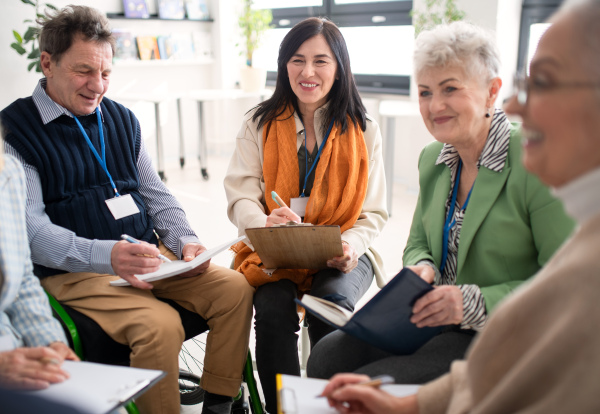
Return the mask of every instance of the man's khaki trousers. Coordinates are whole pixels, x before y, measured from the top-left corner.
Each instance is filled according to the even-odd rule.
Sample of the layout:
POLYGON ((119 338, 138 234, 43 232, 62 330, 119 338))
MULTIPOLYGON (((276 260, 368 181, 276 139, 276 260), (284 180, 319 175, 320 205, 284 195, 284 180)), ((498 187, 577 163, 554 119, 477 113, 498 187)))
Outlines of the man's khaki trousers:
MULTIPOLYGON (((211 264, 205 272, 195 277, 174 277, 152 282, 154 290, 143 290, 131 287, 113 287, 108 284, 118 276, 92 273, 70 273, 48 277, 42 280, 43 287, 59 301, 95 320, 112 339, 131 348, 131 367, 164 370, 167 376, 136 401, 142 413, 157 413, 168 414, 179 413, 178 369, 178 357, 184 338, 184 332, 178 312, 156 297, 172 299, 187 309, 197 313, 207 320, 209 327, 201 386, 208 392, 235 397, 240 389, 243 367, 247 356, 254 289, 247 282, 243 275, 232 270, 211 264)), ((177 258, 161 244, 161 253, 172 259, 177 258)))

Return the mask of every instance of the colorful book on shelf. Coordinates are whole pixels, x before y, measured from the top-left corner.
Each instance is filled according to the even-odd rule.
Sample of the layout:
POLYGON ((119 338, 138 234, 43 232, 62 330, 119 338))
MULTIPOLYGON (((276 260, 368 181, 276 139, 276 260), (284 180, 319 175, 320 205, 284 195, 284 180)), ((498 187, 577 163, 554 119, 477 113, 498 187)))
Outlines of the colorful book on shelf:
POLYGON ((149 14, 147 5, 146 0, 123 0, 124 12, 125 17, 130 18, 149 18, 149 14))
POLYGON ((188 19, 195 20, 209 20, 210 17, 206 0, 185 0, 185 4, 186 12, 188 19))
POLYGON ((136 38, 138 49, 139 56, 141 60, 149 60, 160 59, 160 55, 157 42, 156 37, 152 36, 138 36, 136 38))
POLYGON ((172 47, 172 43, 169 35, 162 35, 157 37, 157 42, 160 56, 161 60, 165 59, 169 59, 172 57, 173 53, 172 47))
POLYGON ((354 314, 334 303, 306 294, 300 300, 296 299, 297 303, 325 322, 377 348, 399 355, 406 355, 414 352, 445 328, 444 326, 419 328, 410 321, 414 304, 422 296, 435 289, 409 269, 405 267, 366 304, 354 314))
POLYGON ((131 32, 127 30, 117 29, 113 29, 112 33, 115 39, 115 49, 114 60, 134 60, 138 59, 138 55, 136 45, 133 36, 131 32))
POLYGON ((158 0, 158 14, 161 19, 184 19, 185 17, 184 0, 158 0))

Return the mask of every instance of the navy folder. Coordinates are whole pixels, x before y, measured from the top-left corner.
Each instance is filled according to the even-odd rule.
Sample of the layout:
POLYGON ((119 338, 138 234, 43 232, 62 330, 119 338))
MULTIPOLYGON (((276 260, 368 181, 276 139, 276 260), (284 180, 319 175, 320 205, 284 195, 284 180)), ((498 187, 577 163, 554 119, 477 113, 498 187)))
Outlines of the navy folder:
POLYGON ((407 355, 413 353, 434 336, 441 332, 445 326, 419 328, 414 324, 410 320, 414 303, 422 296, 434 288, 426 282, 408 268, 404 268, 367 303, 350 318, 347 323, 341 326, 327 319, 315 308, 308 306, 300 300, 296 299, 296 302, 321 319, 346 333, 385 351, 399 355, 407 355))

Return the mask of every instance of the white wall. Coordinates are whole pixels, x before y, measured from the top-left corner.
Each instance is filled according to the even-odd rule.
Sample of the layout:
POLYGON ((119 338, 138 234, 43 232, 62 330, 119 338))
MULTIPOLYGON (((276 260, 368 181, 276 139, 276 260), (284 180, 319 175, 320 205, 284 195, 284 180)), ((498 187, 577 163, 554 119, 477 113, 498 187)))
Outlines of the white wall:
MULTIPOLYGON (((186 66, 128 66, 115 63, 108 96, 124 91, 132 93, 156 90, 178 92, 184 90, 204 88, 233 88, 239 77, 239 70, 242 60, 235 45, 238 41, 237 14, 238 1, 232 0, 209 0, 211 14, 215 21, 211 23, 121 20, 111 20, 113 28, 128 28, 137 34, 157 34, 175 31, 207 31, 211 33, 214 58, 214 64, 186 66)), ((475 23, 496 31, 503 62, 502 77, 504 85, 498 105, 512 90, 512 74, 516 66, 521 0, 458 0, 458 6, 466 11, 468 19, 475 23)), ((0 78, 3 84, 0 95, 0 109, 18 98, 30 95, 40 75, 26 72, 28 61, 9 48, 12 39, 12 28, 23 32, 26 25, 21 21, 31 17, 33 9, 17 0, 2 0, 2 12, 0 16, 0 44, 5 52, 0 55, 0 78)), ((416 191, 417 185, 416 162, 421 148, 432 139, 422 124, 416 104, 416 93, 409 97, 385 96, 368 94, 364 96, 369 112, 377 118, 379 100, 386 99, 408 101, 410 115, 403 115, 397 122, 394 174, 394 180, 404 182, 416 191)), ((256 104, 257 100, 246 100, 213 102, 205 105, 206 133, 210 152, 230 152, 243 114, 256 104)), ((178 136, 179 132, 174 101, 168 101, 161 105, 161 120, 165 134, 165 155, 168 163, 178 158, 178 136)), ((193 101, 183 100, 184 134, 186 141, 186 152, 190 157, 197 153, 197 140, 198 128, 196 106, 193 101)), ((130 101, 121 101, 133 110, 140 119, 142 130, 150 151, 154 155, 154 112, 152 104, 130 101)), ((51 0, 52 4, 62 7, 68 4, 90 5, 104 12, 122 12, 122 0, 87 1, 83 0, 51 0)), ((155 2, 148 1, 151 13, 155 12, 155 2)), ((420 7, 426 0, 414 0, 415 7, 420 7)))

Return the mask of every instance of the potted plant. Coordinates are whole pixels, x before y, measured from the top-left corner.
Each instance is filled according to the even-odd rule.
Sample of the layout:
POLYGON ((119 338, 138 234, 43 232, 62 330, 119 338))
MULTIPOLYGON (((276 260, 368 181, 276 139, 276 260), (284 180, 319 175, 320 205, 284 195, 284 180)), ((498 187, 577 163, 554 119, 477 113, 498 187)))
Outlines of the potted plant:
MULTIPOLYGON (((17 31, 13 29, 13 34, 15 41, 10 45, 15 51, 21 55, 27 54, 27 59, 31 60, 28 66, 28 72, 35 68, 35 72, 42 72, 40 64, 40 57, 41 53, 39 49, 39 44, 38 40, 40 27, 31 19, 27 19, 22 22, 30 24, 22 35, 17 31)), ((51 4, 45 3, 41 3, 37 0, 19 0, 23 3, 34 7, 36 19, 44 19, 46 16, 39 11, 41 7, 47 8, 53 10, 57 10, 57 8, 51 4)))
POLYGON ((462 20, 466 16, 465 12, 459 9, 456 4, 456 0, 425 0, 425 11, 422 12, 414 9, 410 12, 413 19, 413 25, 415 29, 415 38, 421 31, 430 29, 437 25, 462 20))
POLYGON ((253 66, 253 56, 254 52, 259 46, 267 30, 271 28, 272 14, 271 10, 267 10, 253 9, 253 0, 243 0, 243 7, 242 12, 238 20, 238 24, 242 32, 242 53, 247 63, 241 68, 240 75, 240 83, 243 90, 250 92, 255 92, 265 88, 266 81, 266 69, 262 68, 257 68, 253 66))

